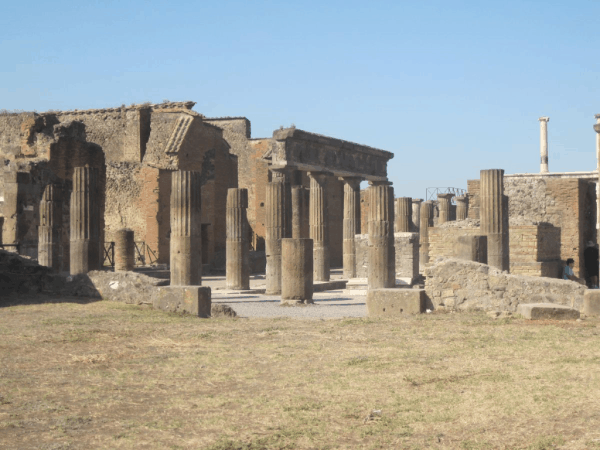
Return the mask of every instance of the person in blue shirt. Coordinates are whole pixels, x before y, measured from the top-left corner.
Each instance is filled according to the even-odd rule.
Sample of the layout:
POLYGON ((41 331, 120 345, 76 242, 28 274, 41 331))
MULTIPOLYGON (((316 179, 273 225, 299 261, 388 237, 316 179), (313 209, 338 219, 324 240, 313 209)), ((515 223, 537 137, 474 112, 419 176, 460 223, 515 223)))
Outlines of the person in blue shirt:
POLYGON ((575 261, 571 258, 570 258, 566 260, 566 265, 564 268, 563 273, 563 277, 561 277, 565 280, 569 280, 574 281, 581 283, 584 282, 584 281, 574 275, 573 269, 575 261))

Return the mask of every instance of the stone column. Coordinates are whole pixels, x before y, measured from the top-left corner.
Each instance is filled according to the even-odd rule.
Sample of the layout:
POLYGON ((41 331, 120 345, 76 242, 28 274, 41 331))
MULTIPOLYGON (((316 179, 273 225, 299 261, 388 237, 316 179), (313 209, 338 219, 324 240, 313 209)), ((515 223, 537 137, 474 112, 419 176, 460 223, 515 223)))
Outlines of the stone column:
POLYGON ((313 243, 312 239, 292 238, 285 238, 281 240, 282 242, 282 277, 281 304, 304 304, 313 303, 313 243))
POLYGON ((302 232, 304 217, 305 206, 304 203, 305 195, 305 191, 303 186, 298 185, 296 186, 292 186, 291 191, 292 215, 292 232, 291 234, 292 238, 297 239, 302 238, 302 232))
POLYGON ((597 232, 596 243, 600 242, 600 236, 598 236, 600 228, 600 114, 595 114, 596 123, 593 128, 597 132, 596 139, 596 146, 597 168, 597 175, 598 177, 596 187, 596 191, 597 199, 596 203, 597 213, 596 226, 597 232))
POLYGON ((431 201, 427 201, 422 204, 420 211, 420 222, 419 239, 420 243, 419 260, 421 270, 429 261, 429 243, 428 230, 430 226, 432 226, 433 203, 431 201))
POLYGON ((323 172, 309 172, 310 180, 310 200, 309 205, 310 237, 313 241, 313 262, 314 281, 329 281, 330 277, 329 252, 328 241, 328 221, 327 198, 326 186, 328 174, 323 172))
POLYGON ((437 194, 438 200, 439 217, 438 221, 438 225, 448 222, 450 219, 450 206, 451 200, 454 194, 446 193, 444 194, 437 194))
POLYGON ((344 202, 343 206, 344 210, 343 223, 343 276, 348 279, 356 277, 356 260, 355 235, 360 233, 360 188, 361 178, 341 178, 344 182, 344 202))
POLYGON ((458 221, 462 220, 466 220, 468 216, 468 196, 466 195, 462 195, 464 196, 459 196, 455 197, 457 207, 456 210, 456 220, 458 221))
POLYGON ((73 179, 73 188, 70 203, 70 271, 71 275, 85 274, 92 270, 100 269, 101 259, 101 249, 99 225, 100 221, 100 211, 98 186, 99 176, 99 169, 87 166, 74 168, 73 179))
POLYGON ((401 197, 396 199, 395 200, 395 217, 394 232, 411 232, 412 212, 412 199, 409 197, 401 197))
POLYGON ((266 294, 271 295, 281 295, 281 239, 285 237, 285 184, 279 181, 267 182, 266 197, 265 226, 266 228, 265 247, 266 251, 266 294))
POLYGON ((394 195, 393 188, 389 182, 372 183, 368 190, 369 206, 369 215, 368 219, 369 237, 368 270, 368 289, 391 288, 395 286, 395 259, 394 236, 394 195))
POLYGON ((39 264, 53 269, 54 272, 60 272, 60 251, 62 216, 62 190, 60 185, 47 185, 43 193, 42 199, 40 203, 40 223, 38 231, 38 258, 39 264))
POLYGON ((249 253, 248 230, 247 212, 248 202, 248 189, 228 188, 226 207, 226 285, 227 289, 246 290, 250 288, 250 274, 249 253))
POLYGON ((419 232, 420 226, 420 216, 421 204, 423 201, 423 199, 412 199, 412 230, 416 232, 419 232))
POLYGON ((540 148, 541 160, 540 173, 549 173, 548 164, 548 147, 547 124, 550 121, 549 117, 541 117, 538 119, 540 122, 540 148))
POLYGON ((500 169, 492 169, 480 171, 480 194, 481 204, 480 209, 481 231, 488 237, 487 246, 488 264, 502 270, 508 270, 508 255, 505 248, 507 244, 507 234, 506 221, 503 194, 503 180, 504 170, 500 169))
POLYGON ((135 254, 134 231, 129 229, 119 229, 115 235, 115 255, 114 253, 115 264, 114 268, 115 272, 133 271, 135 260, 135 254))
POLYGON ((202 255, 201 240, 201 172, 180 170, 172 172, 172 183, 170 203, 171 215, 170 258, 171 286, 201 286, 202 255))

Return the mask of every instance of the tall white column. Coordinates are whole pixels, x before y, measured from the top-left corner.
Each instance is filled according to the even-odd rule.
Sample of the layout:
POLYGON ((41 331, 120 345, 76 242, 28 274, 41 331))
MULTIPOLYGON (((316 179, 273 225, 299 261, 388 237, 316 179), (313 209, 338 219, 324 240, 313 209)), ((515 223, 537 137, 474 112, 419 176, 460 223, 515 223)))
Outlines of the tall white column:
POLYGON ((538 119, 540 122, 540 150, 541 160, 540 173, 549 173, 548 164, 548 143, 547 128, 547 124, 550 119, 549 117, 541 117, 538 119))
MULTIPOLYGON (((596 186, 597 202, 597 210, 596 229, 600 231, 600 114, 595 114, 596 122, 594 129, 597 133, 596 138, 596 146, 597 166, 598 178, 596 186)), ((600 241, 600 237, 597 236, 597 242, 600 241)), ((597 230, 597 235, 600 233, 597 230)))

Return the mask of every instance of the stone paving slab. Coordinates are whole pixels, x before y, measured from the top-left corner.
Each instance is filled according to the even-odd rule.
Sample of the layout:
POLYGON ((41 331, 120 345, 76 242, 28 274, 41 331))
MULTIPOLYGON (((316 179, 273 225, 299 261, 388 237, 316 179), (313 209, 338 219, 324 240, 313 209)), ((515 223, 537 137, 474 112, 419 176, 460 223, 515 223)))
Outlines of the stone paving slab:
POLYGON ((525 319, 536 320, 550 319, 559 320, 574 320, 580 318, 580 312, 567 306, 550 303, 532 303, 526 304, 522 303, 517 306, 517 313, 524 317, 525 319))

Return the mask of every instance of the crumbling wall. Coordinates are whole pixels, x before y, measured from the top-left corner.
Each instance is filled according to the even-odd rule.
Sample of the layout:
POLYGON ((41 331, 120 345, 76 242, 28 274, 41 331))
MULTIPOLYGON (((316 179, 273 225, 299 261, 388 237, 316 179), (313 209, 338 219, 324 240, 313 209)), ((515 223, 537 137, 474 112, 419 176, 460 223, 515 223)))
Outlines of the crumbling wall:
POLYGON ((560 259, 561 239, 561 229, 548 224, 537 224, 535 225, 516 225, 510 227, 509 245, 510 247, 510 273, 515 274, 534 276, 541 276, 555 278, 560 278, 563 265, 560 259))
POLYGON ((128 228, 134 230, 134 237, 136 241, 145 241, 146 229, 146 219, 145 214, 146 204, 152 199, 141 196, 144 180, 141 173, 142 167, 141 163, 125 162, 108 162, 106 168, 106 197, 105 220, 105 240, 109 242, 115 240, 115 234, 119 229, 128 228))
POLYGON ((454 259, 440 259, 426 269, 425 273, 426 277, 425 287, 426 293, 434 308, 495 310, 515 312, 517 307, 520 303, 536 303, 547 302, 565 305, 581 310, 583 306, 583 298, 586 287, 574 281, 507 274, 495 268, 479 263, 454 259))
POLYGON ((462 221, 458 221, 448 222, 437 227, 429 227, 429 256, 431 261, 441 257, 448 258, 457 257, 454 253, 460 236, 484 236, 485 234, 481 232, 478 221, 469 219, 462 221))

